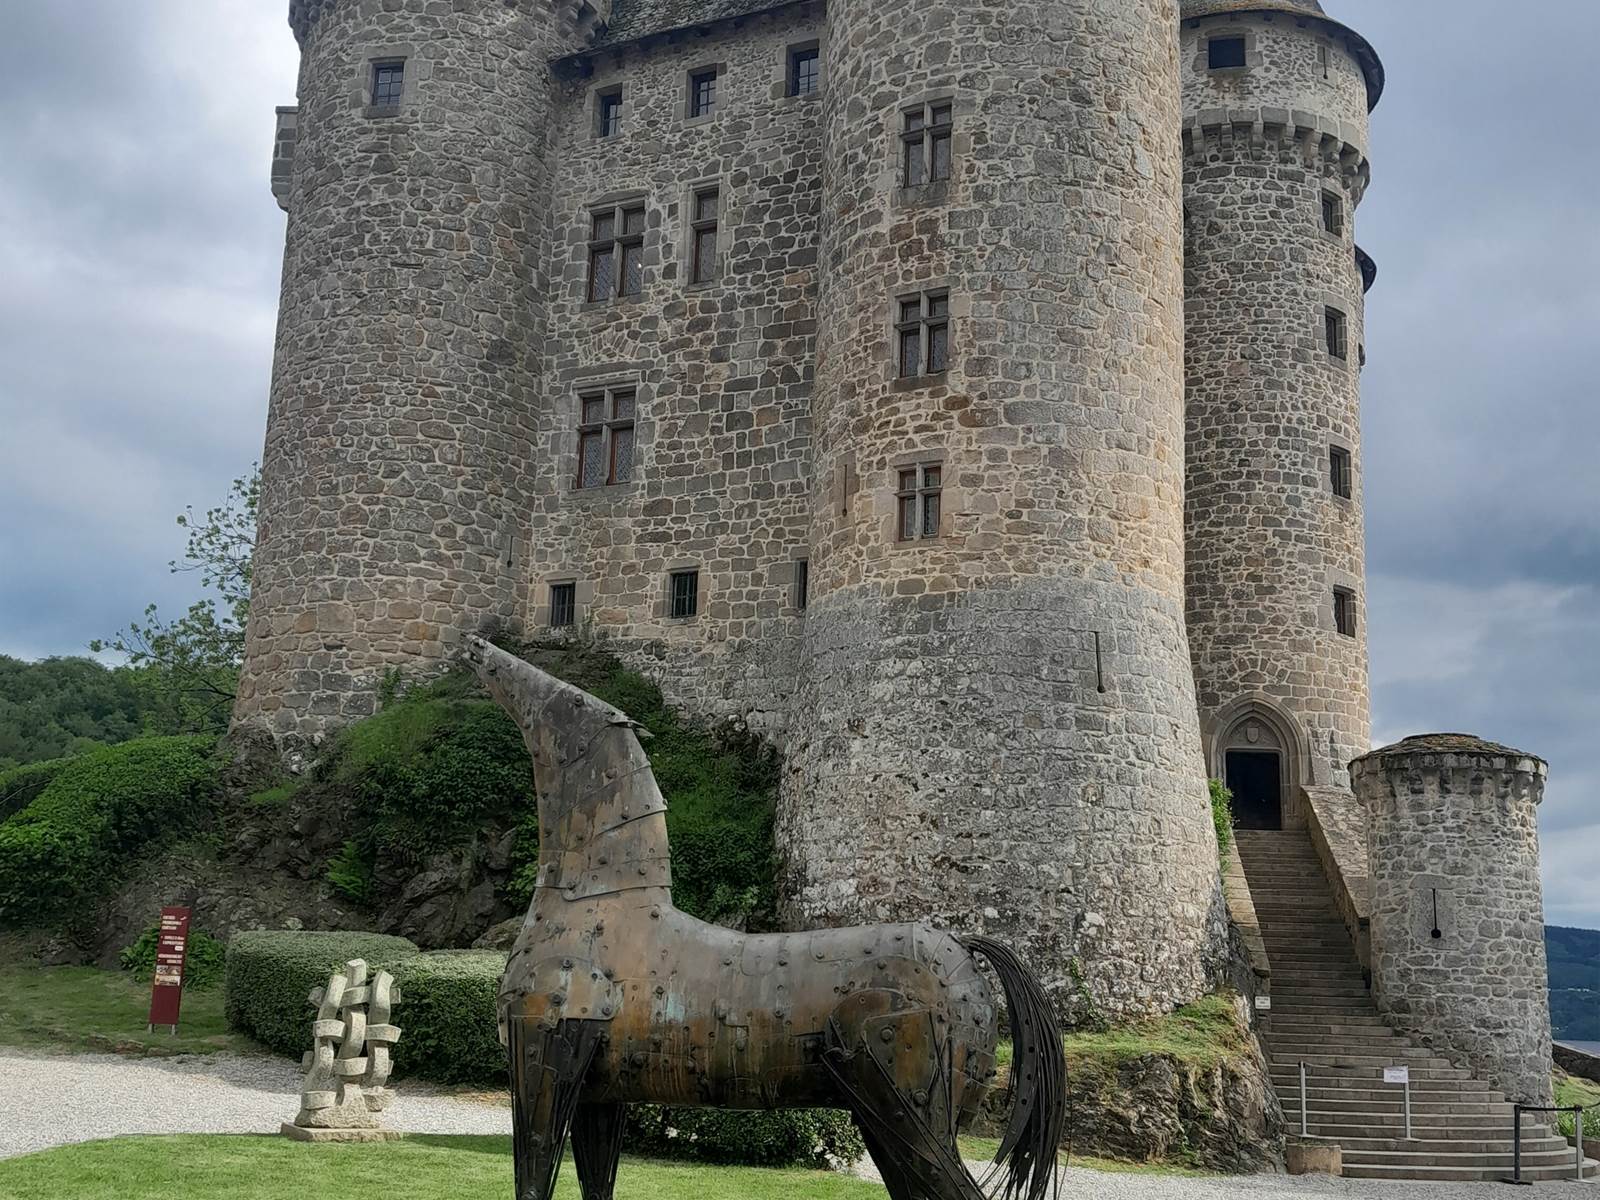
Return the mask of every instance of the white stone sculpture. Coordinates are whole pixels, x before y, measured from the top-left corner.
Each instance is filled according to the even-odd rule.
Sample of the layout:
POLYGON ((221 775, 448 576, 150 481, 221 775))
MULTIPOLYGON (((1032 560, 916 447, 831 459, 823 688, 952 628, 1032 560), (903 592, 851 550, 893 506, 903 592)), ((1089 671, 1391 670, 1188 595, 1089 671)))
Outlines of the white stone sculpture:
POLYGON ((308 1001, 318 1009, 312 1024, 314 1048, 305 1055, 302 1064, 307 1070, 301 1093, 301 1108, 293 1123, 283 1125, 283 1133, 301 1140, 320 1141, 384 1140, 401 1134, 382 1128, 379 1117, 392 1100, 392 1092, 386 1085, 392 1068, 391 1051, 402 1031, 390 1022, 393 1007, 400 1002, 400 993, 391 975, 381 969, 369 980, 369 967, 363 960, 353 960, 331 974, 328 984, 311 992, 308 1001))

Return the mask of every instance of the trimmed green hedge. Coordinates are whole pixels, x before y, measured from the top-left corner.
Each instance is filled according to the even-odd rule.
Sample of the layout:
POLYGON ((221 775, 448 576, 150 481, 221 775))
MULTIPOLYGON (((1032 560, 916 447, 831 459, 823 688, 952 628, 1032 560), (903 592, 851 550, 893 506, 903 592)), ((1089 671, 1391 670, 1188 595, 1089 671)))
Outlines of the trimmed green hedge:
MULTIPOLYGON (((364 959, 370 966, 394 971, 397 964, 420 954, 418 947, 408 939, 386 935, 352 932, 244 931, 235 934, 227 948, 225 975, 225 1013, 230 1026, 247 1034, 274 1051, 297 1058, 311 1047, 309 995, 314 988, 325 985, 331 972, 351 959, 364 959)), ((404 1027, 403 1013, 396 1020, 404 1027)))
POLYGON ((73 759, 60 758, 16 767, 0 772, 0 823, 30 805, 73 759))
POLYGON ((645 1105, 629 1107, 625 1143, 630 1152, 649 1156, 755 1166, 811 1166, 823 1168, 856 1161, 866 1151, 858 1130, 848 1112, 828 1109, 793 1109, 768 1112, 645 1105))
MULTIPOLYGON (((394 1052, 397 1073, 448 1082, 506 1087, 507 1063, 498 1039, 496 998, 507 955, 492 951, 443 951, 423 954, 407 939, 372 934, 261 931, 237 933, 227 949, 225 1007, 230 1024, 278 1052, 296 1057, 311 1047, 309 992, 325 983, 329 972, 354 957, 392 972, 402 995, 393 1017, 403 1032, 394 1052)), ((827 1165, 829 1159, 852 1161, 863 1153, 859 1136, 848 1113, 830 1110, 789 1110, 768 1113, 633 1105, 629 1112, 628 1145, 633 1152, 673 1158, 746 1165, 827 1165)))
POLYGON ((54 916, 103 893, 118 878, 122 865, 152 839, 192 830, 208 816, 219 774, 210 737, 143 738, 69 759, 29 805, 0 824, 0 924, 32 924, 54 916))
POLYGON ((508 955, 495 951, 438 951, 402 960, 390 968, 400 988, 401 1000, 394 1019, 404 1032, 394 1051, 396 1070, 448 1083, 492 1083, 504 1085, 507 1077, 506 1054, 499 1041, 496 1000, 508 955))

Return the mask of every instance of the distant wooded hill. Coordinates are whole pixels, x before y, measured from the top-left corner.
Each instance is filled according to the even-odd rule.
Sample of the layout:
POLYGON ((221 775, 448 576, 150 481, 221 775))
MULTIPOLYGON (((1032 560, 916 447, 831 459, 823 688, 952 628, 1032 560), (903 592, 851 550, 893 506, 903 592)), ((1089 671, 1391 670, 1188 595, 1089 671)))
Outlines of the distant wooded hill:
POLYGON ((1600 931, 1552 926, 1547 926, 1546 935, 1553 1029, 1558 1040, 1600 1042, 1600 931))

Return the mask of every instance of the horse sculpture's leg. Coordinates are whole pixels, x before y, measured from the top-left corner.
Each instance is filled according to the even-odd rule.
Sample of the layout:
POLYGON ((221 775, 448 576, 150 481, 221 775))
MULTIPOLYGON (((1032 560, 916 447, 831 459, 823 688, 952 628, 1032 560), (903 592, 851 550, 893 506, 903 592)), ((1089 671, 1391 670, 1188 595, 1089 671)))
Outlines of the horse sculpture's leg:
POLYGON ((948 1043, 937 1035, 933 1015, 925 1008, 908 1006, 900 992, 858 991, 836 1009, 830 1020, 823 1061, 846 1097, 892 1200, 984 1200, 982 1190, 965 1169, 956 1144, 957 1115, 948 1043))
POLYGON ((592 1061, 603 1025, 595 1021, 561 1020, 552 1029, 526 1017, 513 1017, 506 1023, 512 1080, 514 1137, 513 1144, 517 1200, 551 1200, 582 1083, 592 1061))
POLYGON ((625 1105, 619 1104, 579 1104, 573 1119, 571 1135, 576 1168, 583 1200, 613 1200, 626 1114, 625 1105))

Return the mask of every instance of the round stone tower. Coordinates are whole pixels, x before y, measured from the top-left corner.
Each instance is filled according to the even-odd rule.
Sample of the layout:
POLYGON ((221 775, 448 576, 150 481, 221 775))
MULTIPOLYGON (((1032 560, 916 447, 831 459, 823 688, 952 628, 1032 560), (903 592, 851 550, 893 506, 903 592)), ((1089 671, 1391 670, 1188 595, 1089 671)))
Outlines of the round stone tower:
POLYGON ((1209 769, 1233 787, 1243 823, 1257 827, 1302 826, 1301 788, 1349 786, 1345 763, 1370 747, 1360 432, 1360 375, 1363 359, 1363 297, 1376 269, 1354 242, 1354 215, 1368 183, 1368 115, 1384 87, 1383 67, 1365 39, 1326 15, 1315 0, 1183 0, 1181 30, 1186 270, 1187 488, 1187 615, 1209 769))
POLYGON ((800 686, 779 828, 795 919, 836 922, 914 917, 1013 940, 1068 1007, 1086 993, 1108 1013, 1147 1013, 1201 992, 1219 936, 1219 888, 1183 616, 1181 222, 1176 8, 1171 0, 1015 0, 1000 7, 958 2, 906 9, 864 0, 831 0, 827 11, 823 221, 813 425, 815 461, 806 675, 800 686))
POLYGON ((518 532, 530 507, 522 486, 532 458, 532 417, 546 311, 542 273, 552 83, 546 63, 558 49, 556 5, 498 0, 385 0, 293 0, 290 21, 303 50, 292 169, 280 190, 289 216, 281 308, 265 450, 253 596, 236 722, 263 724, 280 736, 313 737, 328 725, 369 714, 385 672, 437 664, 458 631, 504 624, 516 616, 518 532))
POLYGON ((1392 1023, 1463 1062, 1512 1100, 1535 1105, 1551 1103, 1551 1037, 1537 818, 1546 780, 1546 764, 1534 756, 1473 737, 1447 734, 1411 738, 1356 760, 1351 767, 1357 793, 1367 810, 1371 888, 1372 988, 1377 1003, 1392 1023))

